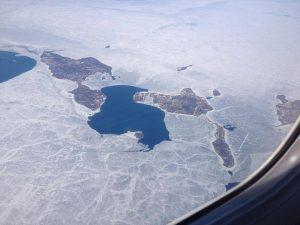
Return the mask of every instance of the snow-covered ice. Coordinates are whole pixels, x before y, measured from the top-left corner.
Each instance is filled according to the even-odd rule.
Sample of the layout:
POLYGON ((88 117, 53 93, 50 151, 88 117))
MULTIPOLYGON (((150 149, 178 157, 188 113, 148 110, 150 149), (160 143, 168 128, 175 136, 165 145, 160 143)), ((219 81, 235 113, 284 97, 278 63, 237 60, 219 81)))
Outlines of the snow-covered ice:
POLYGON ((14 51, 36 59, 38 63, 34 69, 0 85, 0 224, 22 224, 120 224, 165 224, 225 192, 225 185, 229 182, 240 182, 263 163, 287 132, 288 127, 279 127, 274 108, 276 94, 284 94, 292 100, 300 97, 300 44, 300 2, 293 0, 244 1, 227 0, 223 1, 211 0, 117 1, 73 0, 55 1, 0 0, 0 49, 14 51), (237 127, 233 132, 226 131, 226 137, 236 161, 232 177, 212 149, 211 142, 214 135, 214 126, 203 116, 198 117, 166 113, 165 122, 170 134, 171 141, 162 142, 149 152, 139 152, 140 146, 132 135, 100 135, 88 126, 86 118, 94 112, 75 103, 70 93, 76 86, 74 82, 54 78, 39 56, 46 49, 71 58, 94 57, 113 68, 113 74, 117 77, 116 81, 98 82, 98 75, 90 76, 84 83, 94 89, 116 84, 127 84, 166 94, 178 94, 182 88, 190 87, 199 96, 209 96, 215 87, 221 92, 221 96, 208 100, 214 109, 206 115, 211 120, 219 124, 232 123, 237 127), (188 70, 177 72, 177 66, 193 64, 188 70))

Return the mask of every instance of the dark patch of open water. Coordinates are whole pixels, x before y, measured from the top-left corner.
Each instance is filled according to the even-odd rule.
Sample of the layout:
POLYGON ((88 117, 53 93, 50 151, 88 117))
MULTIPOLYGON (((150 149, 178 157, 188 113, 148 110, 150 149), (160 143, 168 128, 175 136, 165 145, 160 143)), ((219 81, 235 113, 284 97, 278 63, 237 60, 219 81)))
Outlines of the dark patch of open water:
POLYGON ((143 136, 139 141, 139 142, 146 145, 151 149, 157 144, 166 140, 170 140, 168 131, 164 122, 165 113, 163 111, 156 107, 144 104, 134 102, 133 97, 136 92, 146 91, 148 90, 132 86, 122 85, 116 85, 103 88, 101 90, 107 97, 105 102, 101 107, 101 111, 90 117, 88 121, 89 126, 102 134, 116 134, 118 135, 123 134, 129 131, 135 132, 136 131, 143 131, 143 136))
POLYGON ((36 64, 36 60, 32 58, 25 56, 20 56, 16 54, 18 53, 5 51, 0 51, 0 83, 5 82, 17 76, 30 70, 34 68, 36 64))

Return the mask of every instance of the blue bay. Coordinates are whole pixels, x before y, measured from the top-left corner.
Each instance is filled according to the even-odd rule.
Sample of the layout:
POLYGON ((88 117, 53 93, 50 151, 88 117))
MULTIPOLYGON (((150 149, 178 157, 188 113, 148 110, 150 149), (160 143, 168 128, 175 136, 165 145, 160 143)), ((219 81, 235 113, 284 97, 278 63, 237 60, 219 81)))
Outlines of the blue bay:
POLYGON ((102 106, 100 112, 90 117, 88 121, 89 126, 102 134, 116 134, 118 135, 123 134, 129 131, 133 132, 138 131, 143 131, 143 136, 139 141, 139 142, 146 145, 151 149, 160 142, 170 140, 168 131, 164 122, 165 113, 161 110, 159 108, 134 102, 133 97, 136 92, 146 91, 148 90, 136 87, 124 85, 118 85, 102 88, 101 90, 107 97, 105 102, 102 106))
POLYGON ((17 53, 5 51, 0 51, 0 83, 5 82, 13 78, 34 68, 36 64, 36 60, 26 56, 21 56, 17 55, 17 53))

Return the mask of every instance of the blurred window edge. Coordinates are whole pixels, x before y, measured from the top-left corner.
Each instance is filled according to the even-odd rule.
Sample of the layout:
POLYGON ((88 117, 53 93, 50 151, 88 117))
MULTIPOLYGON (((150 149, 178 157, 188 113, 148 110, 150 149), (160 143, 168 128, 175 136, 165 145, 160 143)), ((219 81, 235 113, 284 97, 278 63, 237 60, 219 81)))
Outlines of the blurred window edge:
MULTIPOLYGON (((238 210, 242 210, 243 206, 249 205, 251 200, 249 196, 249 191, 258 190, 257 192, 259 192, 266 187, 261 187, 261 182, 264 182, 269 179, 267 175, 275 176, 279 174, 275 167, 282 163, 279 173, 284 175, 281 178, 281 180, 285 179, 287 176, 290 177, 290 172, 296 172, 295 177, 299 177, 300 171, 300 141, 299 137, 300 129, 300 115, 297 120, 293 125, 289 132, 284 139, 271 156, 267 159, 265 163, 239 184, 235 187, 209 202, 182 216, 172 222, 168 225, 197 224, 224 224, 224 218, 238 214, 244 214, 238 210), (213 220, 209 214, 214 214, 213 220), (240 205, 236 206, 237 202, 240 201, 240 205), (223 207, 223 209, 219 208, 223 207)), ((272 188, 272 184, 265 183, 264 185, 269 186, 268 189, 272 188)), ((300 187, 300 180, 299 178, 296 185, 300 187)), ((265 193, 255 193, 255 196, 262 195, 265 193)), ((234 219, 232 222, 235 224, 234 219)))

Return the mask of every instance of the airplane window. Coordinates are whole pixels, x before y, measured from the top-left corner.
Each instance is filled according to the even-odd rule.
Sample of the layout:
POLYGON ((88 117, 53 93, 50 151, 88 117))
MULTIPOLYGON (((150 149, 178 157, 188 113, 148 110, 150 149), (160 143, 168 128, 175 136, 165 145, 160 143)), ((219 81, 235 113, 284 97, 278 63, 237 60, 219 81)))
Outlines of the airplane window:
POLYGON ((247 178, 267 160, 288 133, 300 114, 300 2, 295 0, 244 1, 194 0, 45 0, 41 1, 19 0, 0 0, 0 204, 0 224, 82 224, 97 225, 166 224, 225 193, 247 178))

